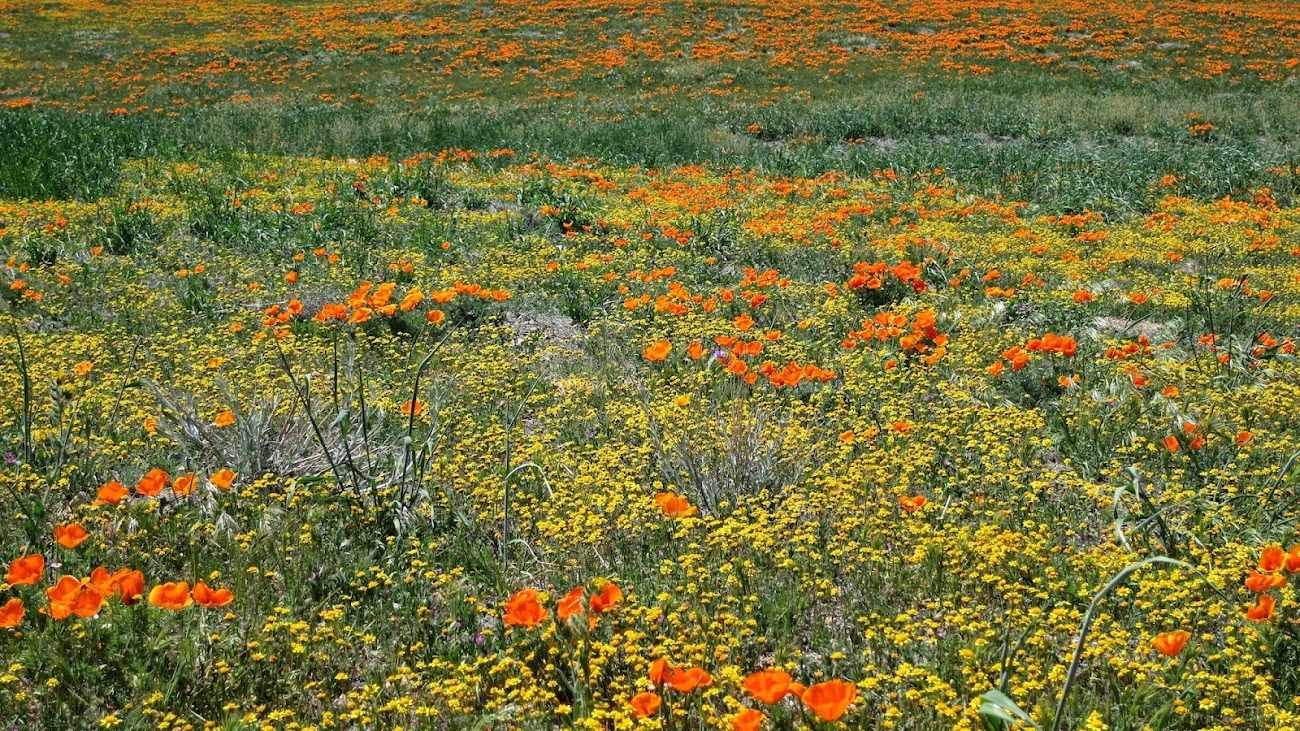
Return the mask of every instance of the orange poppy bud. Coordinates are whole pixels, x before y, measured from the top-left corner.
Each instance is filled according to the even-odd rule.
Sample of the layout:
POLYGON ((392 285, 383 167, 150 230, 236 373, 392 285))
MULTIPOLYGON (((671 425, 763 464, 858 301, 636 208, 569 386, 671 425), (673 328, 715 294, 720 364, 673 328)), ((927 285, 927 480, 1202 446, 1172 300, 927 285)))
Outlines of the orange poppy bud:
POLYGON ((802 695, 802 701, 812 712, 820 718, 827 721, 836 721, 842 717, 857 695, 857 688, 855 684, 840 680, 833 680, 808 687, 802 695))
POLYGON ((212 589, 201 579, 192 589, 191 595, 194 601, 206 608, 213 608, 226 606, 232 602, 234 598, 233 592, 227 588, 212 589))
POLYGON ((56 526, 53 531, 53 536, 58 543, 65 548, 70 549, 75 549, 89 538, 89 534, 84 527, 76 523, 66 525, 56 526))
POLYGON ((1183 630, 1164 632, 1152 638, 1151 643, 1156 650, 1168 657, 1173 657, 1179 654, 1190 637, 1190 633, 1183 630))
POLYGON ((17 559, 10 563, 5 579, 6 583, 13 585, 34 585, 42 578, 45 567, 45 558, 39 554, 32 554, 17 559))
POLYGON ((778 670, 765 670, 753 673, 746 678, 742 685, 745 691, 755 699, 765 704, 772 705, 778 703, 789 693, 789 689, 792 678, 788 673, 778 670))
POLYGON ((12 598, 0 608, 0 628, 12 628, 19 625, 25 613, 24 602, 20 599, 16 598, 12 598))
POLYGON ((168 582, 156 586, 149 592, 148 599, 150 604, 161 608, 176 611, 189 607, 193 602, 190 592, 190 585, 186 582, 168 582))
POLYGON ((652 692, 642 692, 633 697, 630 702, 631 705, 637 718, 647 718, 656 714, 661 706, 662 700, 660 696, 652 692))

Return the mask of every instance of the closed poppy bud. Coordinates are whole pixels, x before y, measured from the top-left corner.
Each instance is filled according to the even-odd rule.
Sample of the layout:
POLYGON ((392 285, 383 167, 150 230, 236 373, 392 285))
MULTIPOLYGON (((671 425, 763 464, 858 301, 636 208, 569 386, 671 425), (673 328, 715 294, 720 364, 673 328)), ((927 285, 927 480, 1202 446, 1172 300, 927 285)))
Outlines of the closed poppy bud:
POLYGON ((659 695, 652 692, 642 692, 633 697, 630 702, 631 705, 637 718, 647 718, 656 714, 661 706, 662 700, 659 695))
POLYGON ((84 527, 76 523, 54 527, 53 536, 58 543, 63 547, 71 550, 76 548, 89 538, 89 534, 84 527))
POLYGON ((1247 619, 1254 621, 1264 621, 1272 619, 1275 607, 1275 600, 1273 596, 1269 594, 1262 594, 1258 599, 1256 604, 1248 609, 1246 613, 1247 619))
POLYGON ((1276 572, 1284 566, 1286 556, 1280 546, 1276 545, 1271 545, 1264 549, 1261 555, 1259 566, 1259 570, 1265 572, 1276 572))
POLYGON ((732 720, 732 727, 733 731, 758 731, 766 717, 761 712, 754 709, 744 709, 732 720))
POLYGON ((5 577, 6 584, 14 585, 34 585, 42 578, 45 567, 45 558, 39 554, 32 554, 12 561, 5 577))
POLYGON ((18 626, 22 619, 25 613, 24 602, 20 599, 16 598, 12 598, 0 607, 0 628, 12 628, 18 626))
POLYGON ((176 611, 189 607, 193 602, 190 592, 190 585, 186 582, 168 582, 154 587, 149 593, 148 600, 150 604, 161 608, 176 611))
POLYGON ((227 588, 213 589, 207 586, 205 581, 201 580, 192 588, 191 595, 195 602, 206 608, 213 608, 226 606, 234 600, 233 592, 227 588))
POLYGON ((802 701, 812 712, 820 718, 827 721, 835 721, 842 717, 857 695, 857 688, 855 684, 840 680, 833 680, 807 687, 802 696, 802 701))
POLYGON ((1190 637, 1190 633, 1183 630, 1167 632, 1156 635, 1150 642, 1156 650, 1168 657, 1173 657, 1179 654, 1190 637))
POLYGON ((792 678, 788 673, 778 670, 766 670, 753 673, 746 678, 742 686, 747 693, 759 702, 770 705, 780 702, 789 692, 789 688, 792 678))

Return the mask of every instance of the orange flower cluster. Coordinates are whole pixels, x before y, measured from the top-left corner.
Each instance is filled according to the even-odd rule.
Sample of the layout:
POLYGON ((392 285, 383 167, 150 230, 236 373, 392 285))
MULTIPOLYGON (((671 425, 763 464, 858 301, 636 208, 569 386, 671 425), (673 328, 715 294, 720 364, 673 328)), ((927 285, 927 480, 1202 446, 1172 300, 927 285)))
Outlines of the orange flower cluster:
POLYGON ((1252 569, 1244 582, 1247 589, 1259 595, 1255 604, 1246 610, 1246 618, 1253 621, 1267 621, 1275 615, 1276 599, 1269 591, 1287 584, 1288 575, 1300 573, 1300 545, 1293 546, 1287 553, 1278 545, 1271 545, 1263 549, 1257 569, 1252 569))
MULTIPOLYGON (((614 582, 607 582, 600 591, 588 597, 585 587, 579 586, 573 589, 556 604, 556 619, 563 623, 576 616, 589 616, 588 628, 595 627, 595 616, 607 613, 616 608, 623 598, 623 591, 614 582), (586 599, 586 609, 582 606, 586 599)), ((503 621, 505 625, 532 628, 542 623, 549 615, 539 599, 538 589, 528 588, 515 593, 504 604, 503 621)))
MULTIPOLYGON (((197 484, 197 476, 193 473, 187 473, 172 481, 168 473, 162 469, 154 468, 141 477, 135 487, 136 495, 146 497, 159 497, 170 482, 174 495, 187 495, 193 492, 197 484)), ((93 507, 118 504, 130 496, 131 491, 116 480, 111 480, 98 488, 97 499, 92 503, 93 507)), ((221 469, 209 475, 208 482, 220 490, 228 490, 239 475, 230 469, 221 469)))
POLYGON ((849 332, 841 343, 844 348, 855 348, 860 341, 886 341, 897 338, 900 349, 905 353, 921 354, 924 364, 932 365, 945 356, 949 335, 939 332, 935 310, 929 309, 920 312, 911 318, 897 313, 882 312, 863 322, 861 329, 849 332))
MULTIPOLYGON (((374 316, 392 317, 399 312, 412 312, 426 300, 440 305, 448 303, 460 296, 501 302, 511 298, 508 290, 485 288, 478 284, 456 283, 448 288, 424 292, 419 286, 412 286, 403 294, 400 300, 394 301, 396 286, 395 282, 386 282, 376 285, 369 281, 362 281, 344 303, 325 303, 312 319, 318 323, 334 321, 356 324, 366 322, 374 316)), ((425 312, 425 318, 434 325, 440 325, 446 316, 440 309, 432 309, 425 312)))
POLYGON ((844 284, 849 290, 879 290, 887 284, 891 278, 911 288, 915 293, 925 292, 928 286, 922 277, 920 267, 909 261, 904 261, 892 267, 881 260, 873 263, 859 262, 854 265, 855 274, 844 284))
MULTIPOLYGON (((1014 346, 1001 353, 1001 360, 994 362, 987 370, 994 375, 1000 375, 1005 369, 1004 361, 1010 364, 1013 371, 1018 372, 1024 369, 1031 359, 1030 353, 1055 354, 1064 357, 1071 357, 1078 353, 1078 345, 1074 337, 1060 336, 1050 332, 1039 338, 1030 338, 1024 347, 1014 346)), ((1062 377, 1061 382, 1062 386, 1067 386, 1077 381, 1073 378, 1062 377)))
MULTIPOLYGON (((796 698, 820 720, 831 722, 841 719, 857 697, 856 684, 836 679, 806 687, 781 670, 770 669, 751 673, 742 683, 743 690, 756 701, 767 706, 777 705, 788 697, 796 698)), ((663 657, 651 662, 648 675, 654 690, 640 693, 632 698, 630 702, 636 716, 642 719, 656 714, 662 703, 661 693, 668 687, 679 693, 687 693, 712 685, 713 676, 700 667, 680 669, 672 667, 663 657)), ((734 731, 749 731, 759 728, 765 718, 760 710, 745 708, 734 717, 732 724, 734 731)))

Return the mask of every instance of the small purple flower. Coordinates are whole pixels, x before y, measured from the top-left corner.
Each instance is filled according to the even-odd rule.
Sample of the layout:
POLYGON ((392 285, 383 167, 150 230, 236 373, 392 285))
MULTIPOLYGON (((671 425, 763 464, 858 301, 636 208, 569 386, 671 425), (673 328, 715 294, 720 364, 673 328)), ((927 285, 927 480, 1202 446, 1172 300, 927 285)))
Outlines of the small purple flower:
POLYGON ((18 462, 16 455, 11 453, 7 453, 4 457, 5 462, 10 465, 14 465, 18 462))

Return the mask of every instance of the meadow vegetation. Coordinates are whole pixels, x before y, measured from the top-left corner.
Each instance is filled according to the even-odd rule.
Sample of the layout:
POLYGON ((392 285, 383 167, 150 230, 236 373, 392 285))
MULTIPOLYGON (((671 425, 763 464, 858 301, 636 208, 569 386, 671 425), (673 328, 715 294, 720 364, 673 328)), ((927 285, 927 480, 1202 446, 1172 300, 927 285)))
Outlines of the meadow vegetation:
POLYGON ((796 729, 1271 729, 1300 727, 1300 536, 1297 327, 1300 316, 1300 12, 1286 3, 778 2, 213 3, 0 0, 0 389, 0 724, 16 728, 297 729, 796 729))

